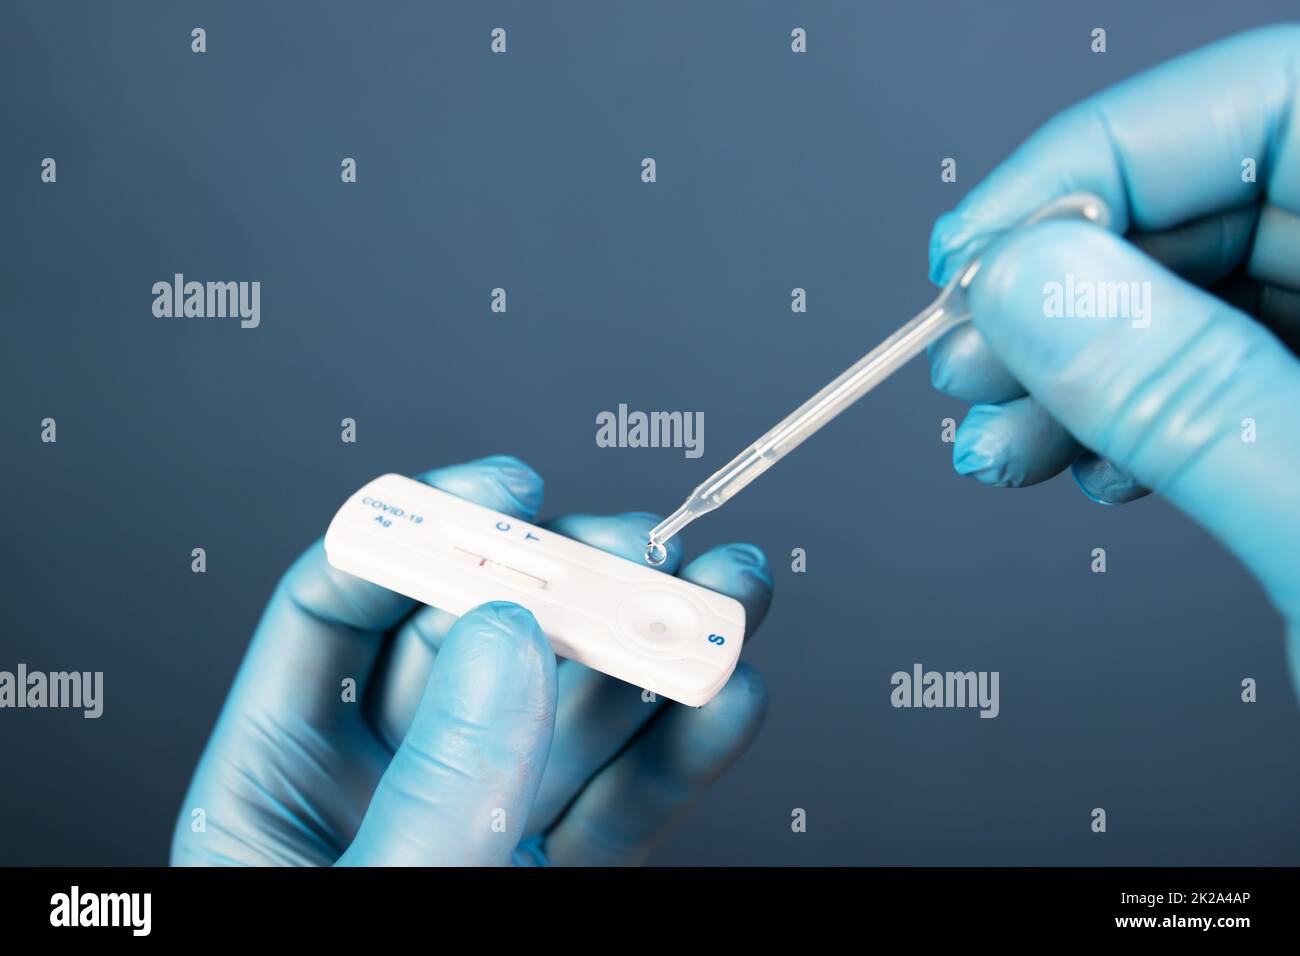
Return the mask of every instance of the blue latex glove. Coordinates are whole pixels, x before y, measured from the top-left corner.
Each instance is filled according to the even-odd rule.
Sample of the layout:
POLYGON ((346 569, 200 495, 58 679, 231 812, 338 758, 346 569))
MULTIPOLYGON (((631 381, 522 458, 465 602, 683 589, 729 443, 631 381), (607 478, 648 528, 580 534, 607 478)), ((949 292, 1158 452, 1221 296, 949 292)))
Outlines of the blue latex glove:
POLYGON ((1099 502, 1121 504, 1154 489, 1214 533, 1257 575, 1288 623, 1288 651, 1294 678, 1300 678, 1300 365, 1289 348, 1300 336, 1300 25, 1253 31, 1184 56, 1090 99, 1050 121, 936 225, 931 242, 931 277, 942 284, 968 258, 971 242, 1069 191, 1090 190, 1109 202, 1119 237, 1080 223, 1052 223, 1034 227, 997 245, 969 291, 975 325, 954 331, 931 350, 932 381, 943 391, 976 404, 959 430, 953 458, 958 471, 992 485, 1017 486, 1041 481, 1071 465, 1079 487, 1099 502), (1152 321, 1144 328, 1125 318, 1046 318, 1045 284, 1077 280, 1151 282, 1152 321), (1243 159, 1257 164, 1257 182, 1243 182, 1243 159), (1255 420, 1256 442, 1243 441, 1245 418, 1255 420))
MULTIPOLYGON (((742 663, 719 695, 701 709, 642 699, 642 690, 555 656, 530 612, 512 603, 490 603, 457 618, 331 568, 319 541, 284 576, 268 605, 191 784, 173 835, 173 864, 465 865, 521 863, 618 864, 639 862, 755 736, 765 711, 766 691, 756 672, 742 663), (359 703, 343 702, 342 681, 356 679, 359 703)), ((531 521, 541 505, 542 478, 516 458, 496 457, 426 473, 420 480, 488 507, 531 521)), ((681 568, 681 544, 674 538, 663 570, 735 598, 744 605, 750 634, 765 616, 772 582, 762 552, 748 544, 717 547, 681 568)), ((548 523, 554 531, 639 562, 655 515, 631 514, 612 517, 572 515, 548 523)))

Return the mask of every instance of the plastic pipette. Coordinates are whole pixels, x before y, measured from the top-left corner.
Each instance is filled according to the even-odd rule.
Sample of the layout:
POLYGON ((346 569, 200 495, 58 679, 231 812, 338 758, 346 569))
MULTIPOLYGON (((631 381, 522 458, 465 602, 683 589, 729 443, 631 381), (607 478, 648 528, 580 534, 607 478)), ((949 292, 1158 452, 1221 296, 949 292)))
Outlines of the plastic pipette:
MULTIPOLYGON (((970 318, 964 294, 981 266, 980 254, 994 240, 1012 230, 994 233, 965 267, 949 281, 936 299, 920 312, 695 489, 683 504, 650 532, 645 559, 655 566, 666 561, 665 543, 694 520, 720 507, 818 430, 958 324, 970 318)), ((1101 198, 1089 193, 1073 193, 1057 199, 1010 228, 1017 229, 1052 219, 1079 218, 1105 228, 1109 221, 1109 210, 1101 198)))

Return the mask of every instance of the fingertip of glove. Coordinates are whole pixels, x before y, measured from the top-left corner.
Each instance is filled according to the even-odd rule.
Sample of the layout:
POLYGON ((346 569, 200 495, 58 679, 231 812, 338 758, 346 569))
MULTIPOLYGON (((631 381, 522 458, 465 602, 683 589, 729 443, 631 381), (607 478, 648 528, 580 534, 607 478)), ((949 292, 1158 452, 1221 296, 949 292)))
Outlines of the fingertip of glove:
POLYGON ((953 465, 958 474, 989 484, 1001 484, 1001 459, 1005 451, 1005 438, 997 424, 997 417, 982 406, 975 406, 970 411, 958 430, 953 450, 953 465))
POLYGON ((544 491, 544 480, 538 472, 516 456, 500 454, 480 459, 476 464, 494 471, 502 491, 516 506, 518 512, 530 518, 535 516, 540 509, 544 491))
POLYGON ((756 669, 742 662, 737 667, 722 690, 711 701, 696 710, 695 720, 705 722, 716 731, 709 733, 701 733, 698 739, 710 741, 712 746, 724 751, 734 751, 737 741, 747 741, 755 735, 765 719, 770 703, 770 692, 765 681, 756 669))
POLYGON ((933 227, 928 248, 929 274, 930 281, 936 285, 943 286, 949 281, 953 267, 951 255, 965 243, 963 223, 957 211, 950 211, 940 216, 933 227))
POLYGON ((536 655, 540 658, 554 655, 534 615, 526 607, 507 601, 493 601, 474 608, 461 617, 457 624, 458 631, 471 633, 477 638, 499 648, 503 655, 536 655))
POLYGON ((933 346, 928 350, 927 358, 929 363, 930 382, 933 388, 941 393, 948 394, 952 384, 952 373, 950 352, 947 348, 940 349, 933 346))
POLYGON ((1088 453, 1079 457, 1071 466, 1071 474, 1078 488, 1093 502, 1110 507, 1131 502, 1145 496, 1150 492, 1135 480, 1123 472, 1107 459, 1088 453))
POLYGON ((725 549, 730 557, 738 563, 744 566, 767 583, 771 583, 771 575, 769 565, 765 554, 758 546, 747 543, 731 543, 725 549))

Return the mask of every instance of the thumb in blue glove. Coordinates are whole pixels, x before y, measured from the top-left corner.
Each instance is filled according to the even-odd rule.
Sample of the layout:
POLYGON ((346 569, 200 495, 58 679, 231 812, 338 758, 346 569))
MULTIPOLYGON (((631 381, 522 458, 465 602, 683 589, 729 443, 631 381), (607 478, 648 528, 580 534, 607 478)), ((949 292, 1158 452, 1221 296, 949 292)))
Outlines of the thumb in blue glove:
POLYGON ((440 860, 465 865, 501 865, 508 862, 521 837, 551 744, 556 708, 556 658, 531 612, 513 603, 494 602, 465 613, 447 634, 411 726, 379 782, 354 841, 338 862, 342 865, 426 865, 440 860))

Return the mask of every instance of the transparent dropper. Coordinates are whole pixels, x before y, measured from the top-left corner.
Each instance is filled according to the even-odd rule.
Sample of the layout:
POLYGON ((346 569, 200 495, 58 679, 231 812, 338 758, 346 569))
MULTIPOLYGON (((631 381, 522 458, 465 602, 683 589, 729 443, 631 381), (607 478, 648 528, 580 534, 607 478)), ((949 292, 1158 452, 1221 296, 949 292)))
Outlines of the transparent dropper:
POLYGON ((1007 232, 1052 219, 1079 218, 1105 228, 1109 222, 1109 211, 1101 197, 1088 193, 1073 193, 1053 201, 1014 226, 990 236, 962 270, 949 281, 936 299, 929 305, 695 489, 684 503, 650 532, 645 557, 648 563, 658 566, 667 559, 665 543, 694 520, 720 507, 827 423, 957 325, 970 318, 964 294, 980 268, 982 251, 1007 232))

